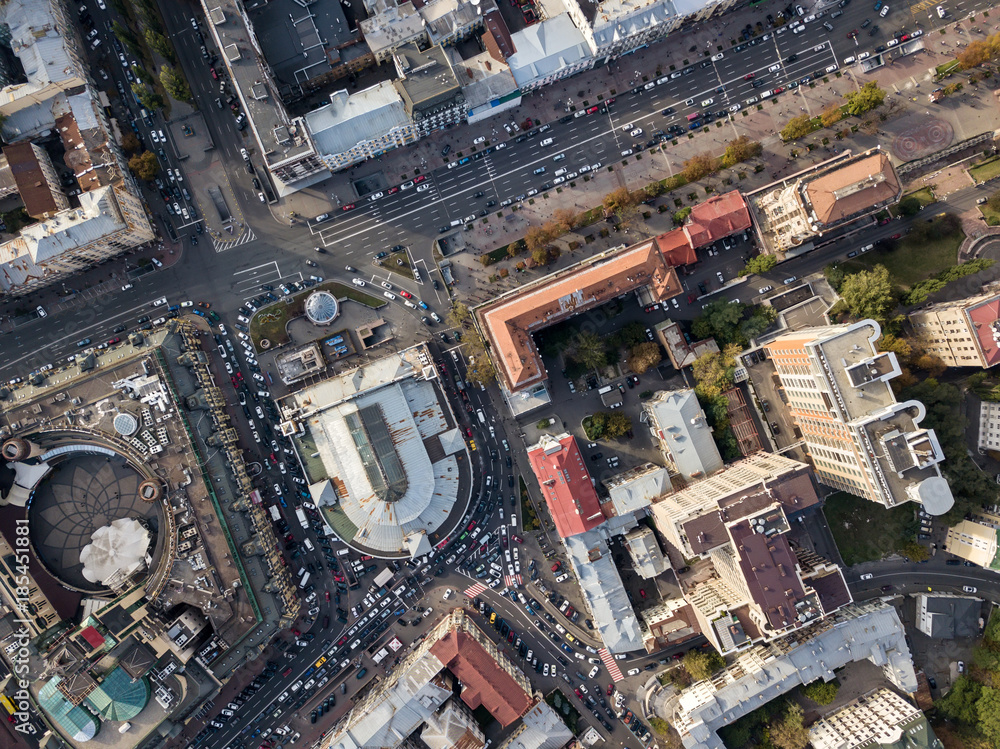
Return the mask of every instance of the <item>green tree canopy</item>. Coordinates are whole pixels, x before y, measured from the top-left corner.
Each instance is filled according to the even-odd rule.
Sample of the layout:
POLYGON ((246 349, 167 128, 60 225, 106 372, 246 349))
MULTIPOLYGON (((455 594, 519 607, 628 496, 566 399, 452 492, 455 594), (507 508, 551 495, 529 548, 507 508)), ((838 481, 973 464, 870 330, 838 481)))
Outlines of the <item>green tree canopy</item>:
POLYGON ((625 187, 620 187, 610 192, 603 197, 602 204, 605 210, 613 214, 623 221, 630 217, 635 213, 636 209, 642 198, 640 194, 629 190, 625 187))
POLYGON ((608 412, 605 421, 604 436, 608 439, 614 439, 623 436, 632 429, 632 424, 631 419, 620 409, 608 412))
POLYGON ((697 339, 715 338, 720 344, 729 343, 733 338, 738 329, 738 325, 743 316, 744 305, 731 302, 725 299, 719 299, 706 305, 701 314, 694 322, 692 326, 692 332, 697 339))
POLYGON ((605 366, 607 362, 606 346, 604 340, 591 331, 583 331, 578 334, 575 343, 575 358, 588 368, 594 370, 605 366))
POLYGON ((142 105, 146 108, 152 110, 161 109, 164 105, 164 100, 160 95, 145 85, 137 82, 132 84, 131 88, 142 105))
POLYGON ((728 142, 721 160, 723 166, 727 168, 761 155, 763 148, 760 142, 753 140, 745 135, 741 135, 733 140, 728 142))
POLYGON ((714 650, 691 650, 683 657, 682 664, 693 680, 697 681, 709 678, 714 673, 725 666, 725 660, 714 650))
POLYGON ((869 270, 863 270, 846 277, 841 286, 840 293, 852 314, 860 318, 871 318, 881 322, 886 321, 889 315, 896 306, 896 300, 887 268, 880 264, 869 270))
POLYGON ((790 703, 785 715, 770 725, 770 734, 771 742, 779 749, 804 749, 809 743, 809 734, 803 723, 803 712, 801 707, 794 703, 790 703))
POLYGON ((880 88, 875 81, 870 81, 860 88, 846 94, 845 98, 847 101, 847 110, 851 115, 860 116, 879 107, 883 104, 886 94, 884 90, 880 88))
POLYGON ((672 219, 674 224, 678 226, 683 225, 693 208, 689 206, 685 206, 674 213, 672 219))
POLYGON ((165 59, 171 62, 175 62, 176 58, 173 46, 167 38, 162 34, 148 27, 144 33, 145 39, 149 47, 165 59))
POLYGON ((759 255, 750 259, 742 270, 737 274, 741 277, 753 274, 760 275, 773 269, 777 264, 777 258, 773 255, 759 255))
POLYGON ((802 687, 801 692, 804 696, 820 705, 827 705, 833 702, 839 690, 839 682, 835 680, 829 682, 825 682, 817 679, 809 684, 802 687))
POLYGON ((733 386, 734 363, 726 359, 721 353, 709 352, 696 359, 692 366, 692 372, 696 382, 696 394, 705 399, 714 398, 733 386))
POLYGON ((190 101, 192 97, 191 91, 183 75, 176 69, 170 65, 163 65, 160 71, 160 81, 164 89, 170 96, 179 101, 190 101))
POLYGON ((811 133, 814 130, 811 118, 804 114, 791 119, 780 132, 780 136, 785 142, 795 140, 811 133))

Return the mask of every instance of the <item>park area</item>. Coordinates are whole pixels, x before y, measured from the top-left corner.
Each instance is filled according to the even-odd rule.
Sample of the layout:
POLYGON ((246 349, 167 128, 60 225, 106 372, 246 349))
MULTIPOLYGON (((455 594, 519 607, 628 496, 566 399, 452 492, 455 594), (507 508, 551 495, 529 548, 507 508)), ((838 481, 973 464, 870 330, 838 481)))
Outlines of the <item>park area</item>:
POLYGON ((919 526, 915 514, 917 506, 908 503, 896 508, 888 509, 877 503, 839 491, 828 498, 824 512, 845 565, 850 566, 864 562, 877 561, 895 553, 912 553, 916 531, 919 526))
POLYGON ((250 335, 254 345, 259 349, 261 340, 267 339, 272 347, 288 343, 287 325, 290 320, 303 315, 304 300, 312 293, 319 290, 329 291, 340 301, 347 299, 357 302, 373 309, 383 306, 384 301, 339 282, 326 282, 265 307, 256 313, 250 321, 250 335))

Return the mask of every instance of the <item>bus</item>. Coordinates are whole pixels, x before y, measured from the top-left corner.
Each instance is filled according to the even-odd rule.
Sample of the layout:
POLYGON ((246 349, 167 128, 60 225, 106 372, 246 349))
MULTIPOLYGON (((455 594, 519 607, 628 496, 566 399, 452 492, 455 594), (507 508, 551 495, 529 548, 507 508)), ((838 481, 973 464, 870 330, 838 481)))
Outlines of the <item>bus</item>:
POLYGON ((340 334, 329 339, 324 342, 326 346, 333 347, 343 343, 343 338, 340 334))

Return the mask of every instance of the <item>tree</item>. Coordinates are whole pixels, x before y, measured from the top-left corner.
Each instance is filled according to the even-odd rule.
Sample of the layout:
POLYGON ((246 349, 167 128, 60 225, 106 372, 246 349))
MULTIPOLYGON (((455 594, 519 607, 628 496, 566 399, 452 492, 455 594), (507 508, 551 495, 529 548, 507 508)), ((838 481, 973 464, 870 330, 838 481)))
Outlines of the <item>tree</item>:
POLYGON ((725 662, 715 650, 693 650, 686 653, 682 661, 682 665, 694 681, 704 680, 712 676, 718 670, 725 666, 725 662))
POLYGON ((820 705, 827 705, 833 702, 839 690, 839 683, 836 679, 829 682, 818 680, 806 685, 801 688, 802 695, 815 702, 820 705))
POLYGON ((839 291, 846 274, 842 266, 837 263, 833 263, 824 267, 824 275, 827 280, 835 291, 839 291))
POLYGON ((738 274, 741 277, 752 274, 756 275, 760 275, 773 269, 777 264, 777 257, 773 255, 762 255, 751 258, 746 265, 738 274))
POLYGON ((575 343, 575 358, 590 370, 599 369, 607 364, 607 355, 604 341, 594 333, 589 331, 582 331, 577 335, 575 343))
POLYGON ((829 127, 835 124, 841 120, 843 115, 840 105, 832 102, 820 115, 822 125, 825 127, 829 127))
POLYGON ((557 220, 553 220, 545 223, 542 228, 550 239, 550 241, 560 236, 568 231, 568 226, 565 224, 557 220))
POLYGON ((701 314, 694 322, 692 326, 692 333, 699 339, 715 338, 718 343, 723 344, 731 342, 742 318, 745 306, 725 299, 719 299, 706 305, 701 314))
POLYGON ((142 52, 138 44, 131 30, 117 21, 113 21, 111 30, 116 38, 131 51, 138 55, 142 52))
POLYGON ((570 231, 576 227, 577 223, 577 215, 574 211, 564 208, 560 208, 555 211, 553 215, 554 222, 561 227, 560 234, 570 231))
POLYGON ((733 140, 728 142, 722 158, 722 166, 727 167, 731 167, 737 164, 759 156, 762 152, 763 148, 760 142, 753 140, 745 135, 741 135, 733 140))
POLYGON ((168 39, 162 34, 148 27, 144 32, 144 36, 148 46, 162 57, 171 62, 175 62, 176 58, 174 48, 168 39))
POLYGON ((899 553, 911 561, 918 563, 930 557, 927 547, 912 540, 902 542, 898 548, 899 553))
POLYGON ((133 83, 131 87, 133 92, 139 100, 142 106, 150 110, 154 110, 162 108, 164 104, 163 98, 157 93, 153 91, 146 85, 139 83, 133 83))
POLYGON ((551 239, 543 226, 530 226, 526 231, 524 238, 525 245, 529 252, 534 252, 545 247, 551 239))
POLYGON ((965 70, 977 67, 993 58, 994 52, 990 45, 984 41, 973 41, 968 44, 956 57, 961 69, 965 70))
POLYGON ((687 206, 680 209, 674 213, 672 219, 674 224, 678 226, 682 226, 692 211, 692 207, 687 206))
POLYGON ((602 204, 606 211, 615 215, 621 220, 624 221, 634 213, 640 201, 639 195, 630 191, 625 187, 615 189, 603 197, 602 204))
POLYGON ((532 252, 532 259, 536 265, 547 265, 549 258, 549 254, 546 248, 539 248, 532 252))
POLYGON ((123 149, 127 152, 134 154, 140 150, 141 146, 135 134, 131 132, 126 132, 123 136, 121 144, 123 149))
POLYGON ((446 316, 446 320, 449 325, 453 327, 464 327, 472 321, 472 316, 468 306, 456 300, 453 304, 451 309, 446 316))
POLYGON ((804 749, 809 743, 809 734, 803 723, 803 715, 802 708, 794 703, 790 703, 785 715, 779 720, 770 725, 770 738, 772 743, 780 749, 804 749))
POLYGON ((717 171, 719 167, 719 160, 709 152, 702 152, 693 156, 684 162, 681 174, 688 182, 695 182, 717 171))
POLYGON ((766 331, 777 318, 778 313, 776 309, 769 305, 762 305, 755 308, 751 316, 740 324, 740 330, 744 338, 749 341, 759 336, 766 331))
POLYGON ((496 372, 484 341, 474 328, 466 332, 463 343, 467 360, 466 379, 475 384, 486 386, 496 381, 496 372))
POLYGON ((163 65, 160 71, 159 79, 164 89, 170 96, 179 101, 189 101, 193 98, 190 89, 182 74, 170 65, 163 65))
POLYGON ((696 359, 692 366, 692 372, 697 384, 695 390, 699 397, 706 398, 711 398, 719 395, 733 386, 734 367, 728 364, 721 353, 709 352, 696 359))
POLYGON ((656 366, 661 361, 662 357, 660 346, 656 342, 650 341, 645 341, 633 347, 630 352, 630 357, 629 364, 633 372, 637 374, 643 374, 651 368, 656 366))
POLYGON ((978 720, 978 727, 994 747, 1000 745, 1000 690, 988 686, 984 686, 980 697, 976 704, 976 709, 978 720))
POLYGON ((847 112, 858 117, 879 107, 883 104, 886 94, 884 90, 880 88, 875 81, 869 81, 860 88, 845 95, 847 102, 847 112))
POLYGON ((939 377, 946 371, 947 366, 940 357, 933 354, 926 353, 922 353, 913 360, 912 365, 918 369, 925 371, 932 377, 939 377))
POLYGON ((951 690, 940 700, 936 702, 935 706, 944 716, 969 725, 974 725, 977 720, 977 712, 976 705, 981 695, 982 685, 972 680, 966 675, 959 675, 953 684, 951 690))
POLYGON ((901 214, 905 216, 913 216, 921 210, 921 203, 919 199, 911 195, 901 199, 897 207, 901 214))
POLYGON ((814 130, 811 118, 807 114, 791 118, 779 134, 783 141, 789 141, 798 139, 807 135, 814 130))
POLYGON ((130 170, 139 178, 146 181, 153 180, 161 168, 155 154, 149 151, 144 151, 143 153, 132 156, 128 163, 130 170))
POLYGON ((632 423, 630 418, 620 409, 608 412, 605 419, 604 432, 605 439, 615 439, 628 433, 632 428, 632 423))
POLYGON ((878 135, 881 119, 877 113, 870 111, 863 115, 858 126, 859 130, 865 134, 870 135, 878 135))
POLYGON ((841 295, 853 315, 860 318, 871 318, 881 322, 886 320, 889 314, 897 306, 887 268, 880 264, 869 270, 864 270, 846 277, 841 287, 841 295))
POLYGON ((877 350, 881 352, 894 352, 902 362, 908 361, 912 354, 912 349, 911 345, 906 339, 900 338, 890 333, 883 333, 876 343, 877 350))

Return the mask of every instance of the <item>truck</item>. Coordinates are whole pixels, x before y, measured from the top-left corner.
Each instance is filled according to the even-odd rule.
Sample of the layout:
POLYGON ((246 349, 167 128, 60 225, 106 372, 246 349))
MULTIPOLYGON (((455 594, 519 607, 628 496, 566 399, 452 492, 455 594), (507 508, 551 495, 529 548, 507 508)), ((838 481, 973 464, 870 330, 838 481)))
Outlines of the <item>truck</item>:
POLYGON ((305 512, 302 507, 296 507, 295 513, 303 529, 308 530, 309 526, 308 521, 306 517, 305 512))
POLYGON ((276 523, 280 522, 282 518, 280 511, 276 505, 271 505, 273 506, 269 506, 269 511, 273 521, 276 523))

